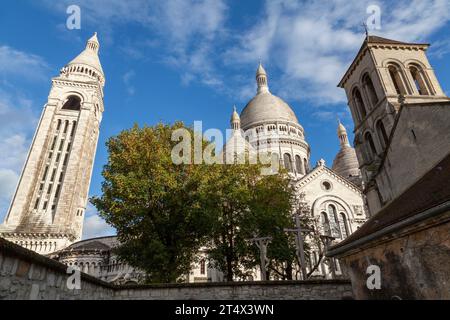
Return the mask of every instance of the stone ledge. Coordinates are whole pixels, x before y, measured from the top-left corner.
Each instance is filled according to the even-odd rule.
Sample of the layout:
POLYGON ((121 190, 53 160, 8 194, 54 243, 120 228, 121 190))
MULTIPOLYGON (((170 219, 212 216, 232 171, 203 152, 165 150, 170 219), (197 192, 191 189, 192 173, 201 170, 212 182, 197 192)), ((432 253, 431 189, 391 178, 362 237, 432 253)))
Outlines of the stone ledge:
POLYGON ((137 285, 133 284, 125 286, 115 286, 116 289, 132 289, 134 290, 145 289, 184 288, 197 288, 220 287, 232 287, 255 286, 263 286, 267 287, 282 286, 292 286, 299 285, 303 286, 314 285, 342 285, 351 284, 350 280, 344 279, 338 279, 334 280, 327 280, 285 281, 257 281, 225 282, 215 282, 193 283, 184 283, 162 284, 151 284, 137 285))
POLYGON ((19 246, 0 237, 0 298, 15 299, 123 299, 131 300, 138 299, 157 299, 206 300, 210 299, 233 300, 248 299, 252 300, 267 299, 271 300, 284 299, 342 299, 352 296, 350 281, 341 279, 335 280, 281 281, 226 282, 214 283, 209 282, 199 283, 150 284, 146 285, 113 285, 81 272, 82 290, 69 291, 61 285, 70 275, 66 273, 68 267, 63 264, 19 246))
MULTIPOLYGON (((29 262, 29 263, 41 265, 54 271, 58 273, 62 273, 67 275, 67 266, 61 263, 24 248, 20 246, 6 240, 0 237, 0 252, 7 256, 20 259, 29 262)), ((81 273, 82 280, 111 289, 117 287, 87 274, 81 273)))

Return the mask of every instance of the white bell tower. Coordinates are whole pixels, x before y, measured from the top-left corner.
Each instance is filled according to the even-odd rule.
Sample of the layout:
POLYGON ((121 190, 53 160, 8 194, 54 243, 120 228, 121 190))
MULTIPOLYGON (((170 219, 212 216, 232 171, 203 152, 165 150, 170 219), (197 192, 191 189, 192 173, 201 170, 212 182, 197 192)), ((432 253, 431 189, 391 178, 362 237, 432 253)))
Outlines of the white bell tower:
POLYGON ((52 79, 52 85, 47 103, 44 107, 28 156, 4 224, 0 226, 0 236, 41 254, 48 254, 61 249, 81 239, 84 215, 88 199, 88 193, 99 134, 99 129, 104 109, 103 100, 103 90, 105 79, 98 55, 100 46, 96 34, 88 41, 84 51, 62 69, 59 76, 52 79))

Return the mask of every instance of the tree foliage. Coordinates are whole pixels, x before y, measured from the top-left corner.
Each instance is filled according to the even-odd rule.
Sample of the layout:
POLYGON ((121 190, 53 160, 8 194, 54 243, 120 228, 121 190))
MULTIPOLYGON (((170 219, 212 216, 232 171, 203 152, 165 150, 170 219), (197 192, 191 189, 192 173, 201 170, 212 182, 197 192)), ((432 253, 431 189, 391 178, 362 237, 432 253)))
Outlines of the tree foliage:
POLYGON ((195 256, 201 246, 207 242, 211 233, 213 222, 212 211, 207 210, 209 202, 204 195, 210 184, 209 165, 174 165, 171 156, 171 151, 176 144, 171 138, 173 130, 184 127, 181 122, 171 126, 160 124, 154 127, 140 128, 136 126, 110 139, 107 144, 109 155, 108 163, 103 170, 104 181, 102 187, 103 195, 90 200, 97 208, 101 216, 111 225, 116 228, 121 245, 117 250, 119 257, 131 265, 145 271, 149 282, 175 282, 183 275, 188 273, 195 256))
MULTIPOLYGON (((310 210, 295 195, 295 191, 286 172, 282 171, 273 175, 262 175, 262 164, 207 165, 203 164, 174 164, 171 154, 178 142, 172 140, 172 131, 182 128, 189 130, 191 139, 195 137, 194 132, 179 122, 171 126, 160 124, 154 127, 133 127, 108 140, 109 160, 103 171, 102 196, 90 199, 102 217, 117 230, 120 245, 116 251, 120 258, 129 264, 148 273, 148 282, 176 282, 190 271, 200 248, 207 245, 211 265, 224 273, 226 280, 245 279, 250 275, 249 270, 259 267, 260 259, 259 250, 248 240, 256 236, 272 238, 267 254, 269 262, 268 273, 282 279, 291 279, 299 269, 295 240, 292 234, 285 233, 284 228, 293 228, 293 208, 302 211, 302 227, 312 229, 315 222, 310 216, 310 210)), ((201 140, 203 149, 209 145, 207 141, 201 140)))
POLYGON ((269 248, 269 255, 278 258, 285 254, 286 248, 281 249, 286 237, 282 230, 289 222, 290 213, 293 195, 293 191, 285 173, 267 176, 261 174, 261 165, 253 164, 235 164, 231 165, 219 166, 214 171, 216 176, 214 185, 210 189, 209 200, 216 204, 216 222, 210 248, 209 255, 213 266, 224 272, 227 281, 232 281, 236 278, 245 280, 250 274, 249 270, 260 264, 259 252, 249 239, 259 236, 269 236, 273 238, 273 243, 277 245, 281 250, 269 248))

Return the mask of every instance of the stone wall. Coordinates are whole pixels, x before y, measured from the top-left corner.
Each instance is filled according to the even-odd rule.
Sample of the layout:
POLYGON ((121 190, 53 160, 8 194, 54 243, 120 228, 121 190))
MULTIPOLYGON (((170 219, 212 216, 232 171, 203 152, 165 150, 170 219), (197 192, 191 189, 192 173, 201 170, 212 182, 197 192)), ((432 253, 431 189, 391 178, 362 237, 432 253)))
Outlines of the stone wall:
POLYGON ((450 211, 440 216, 397 231, 363 245, 358 245, 358 249, 352 250, 338 257, 347 275, 351 280, 354 294, 356 299, 381 299, 385 300, 396 299, 450 299, 450 211), (369 290, 366 283, 369 276, 366 272, 369 265, 377 265, 380 269, 381 288, 369 290))
POLYGON ((70 275, 65 265, 37 254, 0 238, 0 299, 16 300, 43 299, 47 300, 62 299, 78 300, 103 299, 126 299, 135 300, 140 299, 159 300, 180 299, 187 300, 220 299, 225 300, 242 299, 251 300, 266 299, 281 300, 324 299, 347 299, 352 297, 351 284, 346 280, 294 281, 284 282, 280 281, 260 282, 180 284, 161 285, 127 286, 115 286, 107 283, 85 274, 81 274, 81 290, 70 290, 67 285, 67 281, 70 275))
POLYGON ((426 105, 407 105, 402 109, 395 132, 393 136, 382 167, 376 179, 377 185, 384 204, 396 198, 409 188, 447 156, 450 149, 450 102, 437 104, 430 103, 426 105))
POLYGON ((66 300, 81 299, 109 299, 114 296, 114 288, 106 283, 85 274, 81 274, 81 286, 82 290, 70 290, 67 285, 67 281, 70 276, 67 272, 67 267, 60 263, 40 255, 0 238, 0 299, 15 300, 24 300, 45 299, 49 300, 62 299, 66 300))
POLYGON ((334 300, 347 299, 353 297, 350 282, 346 280, 326 280, 314 281, 277 281, 255 282, 215 283, 182 284, 164 285, 156 285, 136 286, 128 288, 122 288, 116 292, 115 299, 130 299, 135 300, 139 299, 188 300, 324 300, 334 300))

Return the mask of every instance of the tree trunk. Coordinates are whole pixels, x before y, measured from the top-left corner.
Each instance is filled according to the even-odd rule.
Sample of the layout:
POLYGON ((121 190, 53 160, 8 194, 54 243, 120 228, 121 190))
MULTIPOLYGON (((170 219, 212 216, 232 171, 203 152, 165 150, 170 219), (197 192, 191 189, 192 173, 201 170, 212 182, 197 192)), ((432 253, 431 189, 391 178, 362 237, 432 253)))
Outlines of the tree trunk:
POLYGON ((285 269, 286 273, 286 279, 289 280, 293 280, 293 269, 292 262, 287 262, 286 271, 285 269))
POLYGON ((226 259, 227 259, 227 280, 228 282, 232 282, 233 280, 233 270, 232 261, 232 257, 228 255, 226 259))

